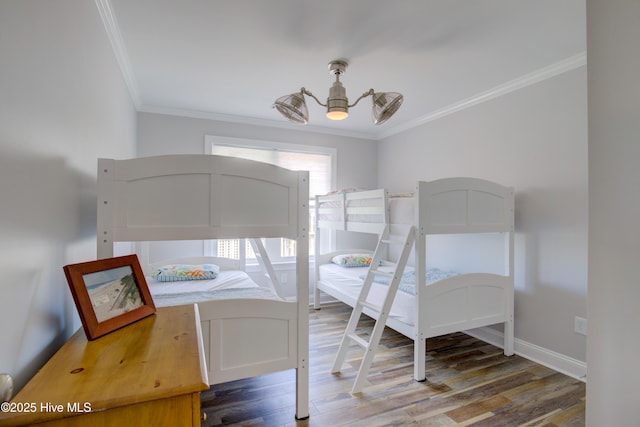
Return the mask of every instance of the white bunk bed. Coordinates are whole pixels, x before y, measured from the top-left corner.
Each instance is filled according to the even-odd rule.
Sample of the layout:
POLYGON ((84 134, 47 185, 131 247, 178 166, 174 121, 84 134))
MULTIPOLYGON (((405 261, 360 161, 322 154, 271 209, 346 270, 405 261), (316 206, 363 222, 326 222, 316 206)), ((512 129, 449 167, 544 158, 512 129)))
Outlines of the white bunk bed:
POLYGON ((295 301, 252 283, 238 262, 206 257, 168 260, 142 268, 147 272, 160 265, 181 263, 188 264, 212 263, 220 266, 219 276, 213 281, 192 281, 173 284, 148 282, 157 305, 174 305, 198 303, 205 351, 205 362, 211 384, 215 384, 287 369, 296 369, 296 418, 303 419, 309 416, 308 389, 308 308, 309 303, 308 230, 308 171, 295 172, 268 164, 235 158, 209 155, 170 155, 123 160, 98 159, 97 210, 98 258, 113 257, 115 242, 145 242, 179 240, 285 238, 296 240, 296 263, 297 293, 295 301), (222 289, 214 290, 216 281, 223 282, 222 289))
MULTIPOLYGON (((380 235, 388 223, 391 233, 402 234, 408 227, 415 226, 416 234, 413 265, 404 269, 408 280, 413 276, 414 285, 401 282, 385 325, 414 340, 414 378, 419 381, 425 380, 426 338, 500 323, 504 323, 504 354, 513 355, 513 333, 514 281, 513 269, 514 223, 514 193, 512 188, 476 178, 447 178, 429 182, 418 182, 414 194, 391 197, 384 189, 316 196, 316 254, 314 307, 320 309, 320 290, 354 308, 369 267, 342 268, 331 261, 336 255, 362 253, 363 249, 322 250, 323 230, 355 231, 380 235), (505 273, 472 273, 456 274, 446 271, 426 269, 429 253, 427 249, 427 236, 438 234, 463 234, 468 233, 501 233, 504 238, 504 250, 501 261, 505 273)), ((386 296, 389 286, 374 280, 367 301, 378 305, 386 296)), ((379 313, 365 306, 362 312, 377 320, 379 313)), ((384 264, 375 268, 383 270, 384 264)))

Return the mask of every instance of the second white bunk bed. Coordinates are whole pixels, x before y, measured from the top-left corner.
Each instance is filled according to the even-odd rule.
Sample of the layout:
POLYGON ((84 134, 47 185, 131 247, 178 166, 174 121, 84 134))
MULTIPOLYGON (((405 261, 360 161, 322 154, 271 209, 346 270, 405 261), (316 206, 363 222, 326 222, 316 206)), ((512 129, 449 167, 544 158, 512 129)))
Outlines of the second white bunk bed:
POLYGON ((309 416, 308 367, 309 326, 308 245, 308 172, 296 172, 264 163, 235 158, 209 155, 170 155, 122 160, 98 159, 97 210, 98 258, 113 257, 116 242, 149 242, 183 240, 285 238, 296 241, 296 297, 288 298, 278 294, 279 288, 267 289, 251 281, 238 260, 204 257, 170 259, 148 266, 144 254, 140 257, 146 274, 161 266, 215 264, 219 269, 217 277, 211 280, 164 282, 148 278, 151 293, 158 306, 190 304, 196 303, 199 310, 207 371, 210 385, 288 369, 296 369, 296 418, 303 419, 309 416))
MULTIPOLYGON (((405 269, 386 322, 387 326, 414 340, 414 378, 418 381, 425 381, 426 338, 500 323, 504 324, 504 354, 513 355, 514 331, 513 326, 514 292, 513 257, 514 235, 514 189, 477 178, 447 178, 428 182, 418 181, 414 194, 392 197, 383 189, 367 191, 346 192, 316 197, 316 254, 314 307, 320 308, 321 291, 355 308, 369 266, 346 268, 335 263, 344 261, 345 256, 368 253, 361 249, 323 250, 321 241, 328 231, 350 231, 382 235, 388 224, 392 234, 406 233, 409 227, 415 227, 415 242, 413 264, 405 269), (504 271, 499 273, 471 272, 460 274, 427 266, 431 252, 427 245, 428 235, 445 234, 459 235, 476 233, 501 234, 504 240, 504 250, 500 255, 504 271)), ((374 279, 366 301, 379 305, 389 290, 389 281, 374 279)), ((364 307, 363 312, 374 319, 378 319, 378 312, 364 307)), ((353 392, 359 391, 360 372, 353 392)), ((374 267, 380 271, 385 269, 384 263, 374 267)))

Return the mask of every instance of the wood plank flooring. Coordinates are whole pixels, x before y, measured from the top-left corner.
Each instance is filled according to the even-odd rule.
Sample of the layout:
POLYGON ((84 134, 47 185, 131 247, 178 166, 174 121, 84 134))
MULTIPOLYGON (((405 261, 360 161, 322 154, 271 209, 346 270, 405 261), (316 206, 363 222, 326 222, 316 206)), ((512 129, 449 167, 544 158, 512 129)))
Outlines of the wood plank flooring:
MULTIPOLYGON (((413 380, 413 342, 386 327, 362 394, 351 395, 350 391, 361 360, 362 350, 353 346, 341 374, 331 374, 330 369, 351 311, 348 306, 338 303, 310 312, 310 419, 295 421, 295 371, 291 370, 213 386, 201 395, 203 411, 208 415, 202 426, 282 426, 286 427, 389 426, 454 426, 495 427, 503 426, 554 427, 585 426, 585 384, 518 356, 505 357, 500 349, 462 333, 457 333, 427 340, 427 380, 419 383, 413 380)), ((370 319, 361 321, 359 332, 367 332, 373 323, 370 319)))

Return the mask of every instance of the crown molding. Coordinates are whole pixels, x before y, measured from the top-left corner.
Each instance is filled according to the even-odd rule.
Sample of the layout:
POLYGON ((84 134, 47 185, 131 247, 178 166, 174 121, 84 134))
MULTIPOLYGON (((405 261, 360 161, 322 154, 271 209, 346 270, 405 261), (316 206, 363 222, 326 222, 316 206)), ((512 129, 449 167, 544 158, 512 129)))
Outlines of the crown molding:
POLYGON ((97 7, 120 69, 131 98, 136 108, 139 109, 141 103, 136 84, 135 79, 131 70, 130 62, 112 7, 110 0, 94 0, 97 7))
POLYGON ((485 91, 432 112, 428 114, 400 125, 388 129, 380 133, 377 139, 382 139, 419 126, 429 122, 496 98, 510 93, 580 67, 585 66, 587 61, 587 56, 585 51, 507 82, 485 91))

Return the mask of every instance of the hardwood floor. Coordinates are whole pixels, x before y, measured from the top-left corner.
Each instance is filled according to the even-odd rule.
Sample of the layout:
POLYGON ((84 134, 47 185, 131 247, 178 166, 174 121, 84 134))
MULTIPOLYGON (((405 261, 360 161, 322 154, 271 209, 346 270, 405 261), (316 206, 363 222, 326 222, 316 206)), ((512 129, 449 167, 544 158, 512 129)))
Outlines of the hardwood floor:
MULTIPOLYGON (((361 394, 349 394, 361 359, 362 350, 357 346, 350 350, 341 374, 335 375, 329 372, 351 311, 346 305, 338 303, 310 313, 310 419, 295 421, 295 371, 291 370, 213 386, 201 395, 203 411, 208 415, 202 426, 264 426, 309 427, 366 426, 460 426, 491 427, 506 426, 552 427, 585 426, 585 384, 518 356, 505 357, 500 349, 462 333, 457 333, 427 340, 427 381, 419 382, 413 381, 413 341, 387 328, 371 368, 367 383, 361 394)), ((362 320, 359 328, 364 332, 374 323, 370 320, 362 320)))

